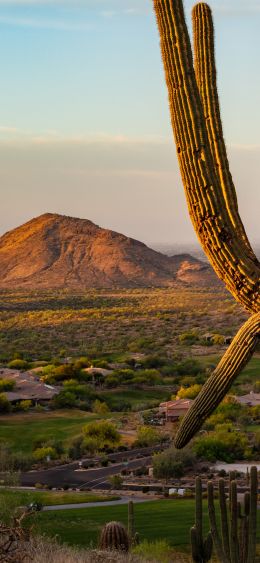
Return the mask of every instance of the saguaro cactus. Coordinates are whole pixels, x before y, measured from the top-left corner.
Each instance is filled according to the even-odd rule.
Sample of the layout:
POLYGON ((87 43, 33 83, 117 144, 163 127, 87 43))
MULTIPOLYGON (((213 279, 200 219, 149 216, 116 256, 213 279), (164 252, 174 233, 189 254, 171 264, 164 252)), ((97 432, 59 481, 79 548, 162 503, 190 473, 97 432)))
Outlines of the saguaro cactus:
POLYGON ((219 532, 216 517, 214 499, 214 490, 212 482, 208 482, 208 506, 211 529, 213 540, 218 558, 221 563, 254 563, 256 558, 256 536, 257 514, 257 468, 252 466, 250 474, 251 483, 250 486, 250 493, 246 492, 244 496, 244 513, 237 498, 237 484, 235 480, 232 480, 230 486, 230 511, 227 510, 224 479, 220 479, 219 484, 219 499, 221 522, 221 533, 219 532))
POLYGON ((204 541, 203 538, 203 523, 202 500, 202 481, 198 476, 196 479, 196 488, 195 511, 195 525, 191 528, 190 532, 192 552, 192 558, 195 563, 207 563, 211 559, 212 555, 213 544, 212 535, 210 531, 204 541))
POLYGON ((160 34, 162 55, 169 95, 170 110, 178 157, 190 215, 196 232, 204 250, 217 274, 237 300, 251 313, 255 313, 240 330, 218 366, 205 386, 182 423, 175 441, 176 447, 183 447, 190 439, 220 402, 241 370, 251 357, 256 346, 260 333, 260 303, 259 286, 260 266, 249 244, 238 210, 235 190, 229 168, 221 123, 216 81, 213 26, 211 11, 207 4, 199 3, 193 10, 195 65, 194 69, 191 45, 184 15, 182 0, 153 0, 160 34))

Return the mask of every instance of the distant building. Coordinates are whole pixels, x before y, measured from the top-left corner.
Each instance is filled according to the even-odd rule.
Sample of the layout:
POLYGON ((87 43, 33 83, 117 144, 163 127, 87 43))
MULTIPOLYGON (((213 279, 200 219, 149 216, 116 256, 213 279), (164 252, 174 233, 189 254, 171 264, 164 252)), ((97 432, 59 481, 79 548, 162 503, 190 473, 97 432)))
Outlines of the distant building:
POLYGON ((173 401, 164 402, 159 405, 159 415, 163 416, 167 422, 174 422, 178 420, 178 419, 186 414, 190 408, 194 400, 186 399, 177 399, 173 401))
POLYGON ((255 407, 253 406, 259 406, 260 404, 260 394, 258 393, 254 393, 252 390, 250 393, 243 396, 237 396, 235 397, 236 401, 240 403, 242 405, 255 407))
POLYGON ((98 375, 105 377, 112 374, 113 372, 113 370, 109 370, 104 368, 100 368, 91 366, 92 367, 86 368, 84 368, 83 371, 93 376, 98 375))
POLYGON ((5 395, 11 403, 17 403, 23 400, 31 400, 34 404, 41 403, 49 402, 53 397, 59 393, 59 390, 53 386, 48 385, 43 382, 39 381, 38 378, 34 378, 27 372, 22 372, 17 370, 5 369, 0 369, 0 379, 2 378, 11 380, 15 382, 15 387, 13 391, 5 392, 5 395))

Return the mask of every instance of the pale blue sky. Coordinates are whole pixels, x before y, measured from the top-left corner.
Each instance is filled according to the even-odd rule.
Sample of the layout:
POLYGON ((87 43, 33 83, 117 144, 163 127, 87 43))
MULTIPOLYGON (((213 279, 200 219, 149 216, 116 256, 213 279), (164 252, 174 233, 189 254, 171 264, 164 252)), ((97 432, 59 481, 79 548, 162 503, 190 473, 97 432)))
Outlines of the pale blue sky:
MULTIPOLYGON (((88 218, 103 226, 114 229, 148 242, 191 242, 195 240, 186 209, 170 128, 167 97, 163 74, 157 33, 151 0, 0 0, 0 58, 1 78, 0 101, 0 139, 1 233, 45 211, 59 212, 88 218)), ((225 135, 229 148, 233 174, 236 181, 241 212, 251 239, 258 240, 260 153, 260 75, 258 71, 260 51, 260 0, 212 0, 215 19, 219 87, 225 135)), ((186 0, 185 4, 188 21, 193 2, 186 0)))

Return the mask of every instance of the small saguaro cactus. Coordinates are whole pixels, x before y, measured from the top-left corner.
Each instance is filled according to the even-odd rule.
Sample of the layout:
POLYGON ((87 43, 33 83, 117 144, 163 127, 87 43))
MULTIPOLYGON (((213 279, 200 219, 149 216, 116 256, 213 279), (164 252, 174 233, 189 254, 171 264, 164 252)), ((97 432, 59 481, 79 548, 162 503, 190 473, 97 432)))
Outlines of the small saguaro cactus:
POLYGON ((230 510, 227 509, 224 478, 219 480, 219 501, 221 521, 221 533, 218 529, 214 500, 214 490, 212 481, 208 483, 208 506, 211 531, 216 552, 218 558, 221 563, 255 563, 256 559, 256 543, 257 521, 257 492, 258 488, 257 471, 257 467, 252 467, 250 474, 250 492, 245 492, 244 497, 243 509, 238 501, 237 494, 237 484, 235 480, 230 481, 229 493, 230 497, 229 502, 230 510))
POLYGON ((130 500, 128 504, 128 533, 130 544, 130 545, 135 546, 133 545, 138 545, 140 540, 138 532, 135 531, 134 511, 134 505, 133 501, 130 500))
POLYGON ((100 550, 115 550, 127 552, 129 551, 130 544, 128 535, 127 531, 125 527, 122 523, 113 521, 106 524, 103 528, 101 532, 100 543, 100 550))
POLYGON ((203 523, 202 500, 202 480, 198 477, 196 478, 195 511, 195 525, 191 528, 190 533, 192 553, 192 558, 195 563, 206 563, 211 560, 212 554, 213 544, 212 535, 210 531, 204 541, 203 538, 203 523))
POLYGON ((130 541, 132 542, 135 533, 134 526, 134 508, 133 501, 129 501, 128 506, 128 533, 130 541))
POLYGON ((217 88, 214 46, 214 34, 212 14, 208 5, 200 2, 193 8, 193 22, 195 65, 193 65, 193 58, 189 35, 185 19, 182 0, 153 0, 161 41, 161 48, 169 96, 169 104, 179 163, 190 215, 195 230, 202 246, 218 277, 222 279, 230 292, 252 315, 241 328, 217 367, 196 399, 181 425, 175 439, 175 446, 180 448, 186 445, 222 400, 236 378, 252 356, 260 336, 260 296, 259 291, 260 265, 249 243, 239 214, 235 189, 230 171, 222 128, 217 88))

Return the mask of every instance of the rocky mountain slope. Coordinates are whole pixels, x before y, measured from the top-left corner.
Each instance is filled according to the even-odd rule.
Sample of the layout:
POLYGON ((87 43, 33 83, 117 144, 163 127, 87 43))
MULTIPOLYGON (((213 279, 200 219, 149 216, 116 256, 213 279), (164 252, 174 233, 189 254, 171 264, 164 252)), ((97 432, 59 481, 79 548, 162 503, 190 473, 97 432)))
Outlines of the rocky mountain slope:
POLYGON ((101 228, 88 220, 47 213, 32 220, 0 237, 0 287, 13 288, 17 287, 42 288, 75 287, 75 288, 94 287, 101 288, 147 286, 171 286, 177 283, 182 283, 207 285, 218 282, 210 266, 187 254, 170 257, 149 248, 141 242, 109 230, 101 228))

